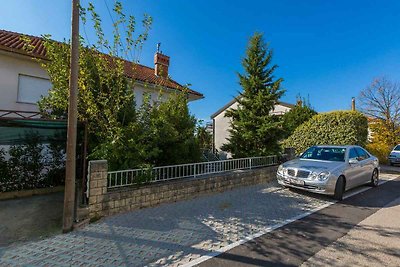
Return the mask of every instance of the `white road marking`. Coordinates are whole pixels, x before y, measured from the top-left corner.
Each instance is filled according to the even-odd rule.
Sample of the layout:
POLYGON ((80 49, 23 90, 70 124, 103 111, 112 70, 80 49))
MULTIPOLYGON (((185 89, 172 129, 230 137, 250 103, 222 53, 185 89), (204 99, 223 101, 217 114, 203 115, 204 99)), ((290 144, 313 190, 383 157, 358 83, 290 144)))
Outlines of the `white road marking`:
MULTIPOLYGON (((221 248, 206 255, 198 258, 188 263, 181 265, 184 267, 191 267, 213 258, 227 251, 254 239, 273 231, 286 225, 310 215, 318 211, 328 207, 338 202, 339 201, 333 200, 325 204, 307 212, 305 212, 299 215, 286 220, 282 222, 269 227, 267 227, 263 230, 255 234, 246 237, 240 240, 221 248)), ((353 191, 353 190, 345 195, 343 199, 346 199, 373 188, 374 187, 362 187, 353 191)), ((385 180, 380 180, 379 185, 383 184, 399 177, 398 175, 393 175, 393 178, 390 174, 389 179, 385 180)))

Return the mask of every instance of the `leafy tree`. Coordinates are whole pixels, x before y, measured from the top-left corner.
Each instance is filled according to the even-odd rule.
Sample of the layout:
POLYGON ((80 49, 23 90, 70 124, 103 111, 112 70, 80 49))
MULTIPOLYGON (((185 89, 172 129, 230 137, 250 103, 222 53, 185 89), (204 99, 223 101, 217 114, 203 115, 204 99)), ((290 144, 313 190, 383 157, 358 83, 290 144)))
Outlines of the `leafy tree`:
POLYGON ((200 123, 198 123, 196 131, 196 136, 197 138, 201 149, 206 150, 210 150, 212 147, 212 135, 211 133, 207 131, 207 125, 203 125, 201 121, 200 123))
POLYGON ((154 109, 153 114, 153 120, 156 126, 160 139, 157 146, 162 152, 158 158, 156 163, 161 164, 174 164, 196 162, 200 160, 200 153, 198 141, 195 136, 196 124, 197 120, 189 112, 186 94, 180 93, 170 98, 168 101, 160 103, 158 108, 154 109))
MULTIPOLYGON (((189 112, 187 105, 187 92, 179 93, 170 97, 166 103, 152 103, 148 96, 141 107, 136 107, 133 93, 136 83, 135 76, 127 77, 125 72, 136 73, 136 65, 123 59, 133 57, 132 61, 137 62, 143 44, 147 39, 153 19, 145 14, 142 24, 143 32, 135 35, 137 27, 135 17, 124 15, 121 3, 116 1, 113 9, 117 17, 113 25, 113 38, 111 42, 106 39, 101 24, 101 18, 96 12, 94 6, 90 3, 88 8, 81 8, 81 16, 84 26, 88 23, 87 16, 89 15, 98 39, 93 44, 81 38, 80 59, 79 63, 80 71, 78 83, 79 88, 78 103, 78 120, 87 122, 89 138, 89 157, 107 159, 111 169, 135 168, 140 166, 174 164, 198 160, 199 156, 199 150, 197 141, 194 135, 196 120, 189 112)), ((69 56, 70 44, 53 42, 47 36, 45 44, 48 60, 40 62, 47 71, 53 86, 48 95, 39 102, 41 112, 51 118, 65 118, 67 114, 68 100, 69 56)), ((156 86, 162 90, 162 86, 156 86)))
POLYGON ((382 162, 386 162, 386 158, 392 148, 400 142, 400 86, 398 83, 394 83, 384 78, 377 78, 368 87, 361 91, 359 98, 361 112, 362 112, 370 118, 370 123, 371 141, 368 146, 372 153, 377 154, 382 162))
MULTIPOLYGON (((135 119, 134 97, 132 89, 135 85, 135 79, 128 79, 125 74, 125 68, 132 68, 134 74, 135 64, 130 64, 119 57, 140 49, 147 37, 152 21, 151 17, 145 15, 143 22, 144 32, 134 39, 134 33, 136 28, 135 17, 129 16, 128 22, 122 10, 121 2, 116 1, 113 9, 117 17, 116 21, 113 25, 114 29, 114 37, 111 43, 106 39, 101 26, 101 20, 94 7, 90 2, 87 9, 81 7, 81 17, 85 26, 87 22, 86 13, 90 14, 92 23, 97 36, 97 41, 90 45, 85 43, 83 37, 81 43, 79 65, 80 71, 78 81, 79 90, 78 101, 78 120, 87 122, 89 134, 90 151, 101 142, 117 142, 121 138, 122 130, 131 121, 135 119), (120 25, 124 26, 128 23, 124 36, 121 35, 120 25)), ((67 114, 68 102, 70 47, 69 43, 61 43, 52 41, 49 36, 45 36, 46 60, 39 61, 48 73, 53 86, 48 96, 41 99, 38 104, 42 114, 52 118, 66 118, 67 114)))
POLYGON ((162 102, 157 105, 152 106, 148 97, 145 98, 142 105, 138 110, 136 119, 131 121, 127 126, 122 128, 121 138, 115 142, 103 142, 94 150, 94 157, 108 159, 110 168, 113 169, 154 166, 195 162, 200 159, 200 152, 198 143, 195 134, 196 119, 189 113, 186 94, 179 93, 170 97, 166 102, 162 102))
POLYGON ((400 143, 400 127, 395 128, 394 130, 390 129, 383 120, 375 119, 370 119, 369 123, 370 137, 369 143, 367 145, 367 149, 374 155, 378 157, 381 163, 387 163, 387 158, 390 152, 394 148, 393 142, 395 145, 400 143))
POLYGON ((309 104, 304 104, 303 106, 304 101, 299 101, 297 105, 295 106, 282 116, 283 126, 285 132, 284 137, 286 138, 290 136, 298 126, 299 126, 317 114, 317 113, 314 109, 313 110, 309 104))
POLYGON ((259 33, 255 33, 251 38, 247 47, 246 56, 242 62, 244 69, 244 74, 238 74, 239 78, 239 82, 243 90, 237 98, 238 105, 238 109, 231 109, 226 112, 226 116, 232 118, 230 133, 230 138, 228 138, 228 143, 223 146, 222 149, 231 153, 235 157, 257 156, 275 153, 279 150, 278 142, 283 134, 282 123, 278 116, 270 114, 278 100, 283 95, 284 91, 281 87, 282 78, 276 79, 273 74, 278 65, 272 65, 272 51, 263 40, 263 35, 259 33))

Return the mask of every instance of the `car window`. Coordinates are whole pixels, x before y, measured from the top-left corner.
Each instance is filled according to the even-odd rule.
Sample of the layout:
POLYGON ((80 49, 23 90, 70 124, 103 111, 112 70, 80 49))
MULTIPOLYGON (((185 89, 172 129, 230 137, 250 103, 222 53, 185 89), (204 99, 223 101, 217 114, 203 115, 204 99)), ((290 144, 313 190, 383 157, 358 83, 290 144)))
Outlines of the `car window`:
POLYGON ((398 145, 392 150, 396 151, 400 151, 400 145, 398 145))
POLYGON ((359 156, 355 148, 351 148, 349 152, 349 159, 354 159, 354 158, 358 160, 359 156))
POLYGON ((363 149, 359 147, 356 148, 357 153, 359 156, 359 161, 365 160, 365 159, 369 158, 369 154, 363 149))
POLYGON ((345 153, 346 149, 342 147, 311 147, 305 151, 299 158, 308 159, 322 160, 329 161, 345 161, 345 153))

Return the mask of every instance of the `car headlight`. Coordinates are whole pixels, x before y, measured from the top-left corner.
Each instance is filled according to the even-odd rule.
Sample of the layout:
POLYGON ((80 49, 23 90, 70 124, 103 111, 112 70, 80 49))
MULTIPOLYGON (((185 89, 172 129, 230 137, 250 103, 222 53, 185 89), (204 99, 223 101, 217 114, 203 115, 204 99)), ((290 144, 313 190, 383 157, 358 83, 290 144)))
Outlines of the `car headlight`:
POLYGON ((283 164, 282 166, 281 164, 278 168, 277 172, 280 174, 283 174, 284 170, 283 164))
POLYGON ((324 172, 320 172, 318 175, 318 180, 323 181, 328 179, 330 175, 330 172, 326 171, 322 171, 324 172))
POLYGON ((318 173, 314 172, 311 172, 311 174, 309 176, 310 179, 314 180, 318 178, 318 173))

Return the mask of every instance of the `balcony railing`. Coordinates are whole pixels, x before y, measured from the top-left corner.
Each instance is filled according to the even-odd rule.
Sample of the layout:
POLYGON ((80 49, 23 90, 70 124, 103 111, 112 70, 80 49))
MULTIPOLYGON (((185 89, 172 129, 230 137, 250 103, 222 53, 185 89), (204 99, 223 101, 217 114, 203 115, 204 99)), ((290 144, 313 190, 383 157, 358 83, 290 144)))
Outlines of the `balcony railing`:
POLYGON ((156 167, 151 168, 135 169, 108 172, 108 188, 114 188, 156 182, 187 178, 194 178, 202 176, 238 170, 243 170, 264 167, 278 164, 278 156, 267 156, 265 157, 255 157, 235 159, 216 161, 196 163, 176 165, 156 167))

